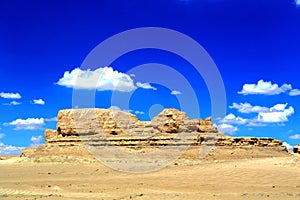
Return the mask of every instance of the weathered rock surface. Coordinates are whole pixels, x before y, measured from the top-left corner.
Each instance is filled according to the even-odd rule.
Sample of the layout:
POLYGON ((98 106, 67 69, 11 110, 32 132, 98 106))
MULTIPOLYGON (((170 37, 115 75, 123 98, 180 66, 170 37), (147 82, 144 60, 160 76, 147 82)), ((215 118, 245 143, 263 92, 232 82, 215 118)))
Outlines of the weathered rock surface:
POLYGON ((298 145, 293 147, 293 152, 296 153, 300 154, 300 144, 298 144, 298 145))
MULTIPOLYGON (((114 146, 139 153, 144 153, 157 150, 167 145, 178 145, 190 147, 189 149, 197 148, 204 145, 215 146, 220 151, 236 151, 244 152, 245 157, 264 157, 286 153, 286 147, 282 145, 281 141, 270 138, 256 138, 252 137, 238 138, 230 137, 218 131, 216 127, 212 124, 211 118, 201 119, 189 119, 184 112, 174 109, 165 109, 150 121, 141 121, 133 114, 117 110, 101 109, 69 109, 59 111, 58 115, 57 130, 45 129, 45 144, 38 147, 34 147, 23 150, 21 156, 30 157, 57 156, 64 155, 77 157, 94 158, 87 149, 89 146, 96 147, 107 147, 114 146), (178 140, 179 135, 185 138, 176 143, 172 142, 178 140)), ((229 156, 234 157, 235 153, 228 153, 229 156)), ((235 154, 240 156, 242 154, 235 154)))

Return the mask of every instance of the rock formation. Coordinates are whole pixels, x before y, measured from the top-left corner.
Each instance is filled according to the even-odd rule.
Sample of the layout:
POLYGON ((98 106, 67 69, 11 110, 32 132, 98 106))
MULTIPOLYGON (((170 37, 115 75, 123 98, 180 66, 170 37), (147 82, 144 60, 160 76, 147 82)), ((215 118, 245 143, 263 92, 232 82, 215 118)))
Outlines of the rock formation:
POLYGON ((227 136, 223 133, 219 132, 212 122, 211 118, 201 119, 189 119, 184 112, 179 111, 175 109, 165 109, 150 121, 141 121, 133 114, 117 110, 101 109, 92 108, 94 109, 69 109, 59 111, 57 126, 56 130, 45 129, 45 144, 38 147, 34 147, 23 150, 21 156, 31 158, 39 158, 47 156, 67 156, 89 158, 94 158, 87 149, 90 147, 115 147, 138 153, 143 153, 155 151, 168 145, 180 145, 189 147, 186 153, 187 157, 196 158, 197 153, 193 152, 195 147, 199 148, 205 145, 217 147, 212 152, 215 158, 220 158, 216 155, 225 155, 230 158, 239 155, 238 157, 261 157, 281 155, 286 152, 286 147, 282 145, 281 141, 270 138, 256 138, 252 137, 238 138, 227 136), (245 153, 240 154, 237 151, 245 153))
POLYGON ((298 144, 298 145, 293 147, 293 152, 296 153, 300 154, 300 144, 298 144))

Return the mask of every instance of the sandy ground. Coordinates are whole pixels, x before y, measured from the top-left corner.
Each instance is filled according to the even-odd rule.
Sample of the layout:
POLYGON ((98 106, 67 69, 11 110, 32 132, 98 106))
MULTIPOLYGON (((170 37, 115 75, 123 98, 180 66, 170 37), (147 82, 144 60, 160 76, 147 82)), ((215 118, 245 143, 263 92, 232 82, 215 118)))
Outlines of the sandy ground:
POLYGON ((203 161, 193 164, 187 160, 182 160, 163 169, 158 171, 144 174, 133 174, 115 171, 99 163, 23 163, 18 163, 16 158, 12 158, 0 161, 0 199, 300 199, 300 155, 294 155, 285 157, 272 158, 247 159, 215 161, 203 161))

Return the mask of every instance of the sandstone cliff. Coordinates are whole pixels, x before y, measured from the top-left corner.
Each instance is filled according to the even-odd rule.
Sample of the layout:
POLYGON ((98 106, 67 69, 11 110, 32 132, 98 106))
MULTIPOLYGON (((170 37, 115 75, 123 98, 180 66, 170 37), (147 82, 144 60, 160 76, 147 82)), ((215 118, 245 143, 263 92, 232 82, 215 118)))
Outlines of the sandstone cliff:
POLYGON ((165 109, 150 121, 141 121, 133 114, 117 110, 101 109, 69 109, 59 111, 57 126, 56 130, 45 129, 45 144, 38 147, 34 147, 23 150, 21 156, 31 158, 40 158, 50 156, 67 156, 93 159, 90 149, 104 147, 108 148, 113 147, 122 148, 123 150, 142 154, 145 153, 154 152, 166 146, 184 146, 188 147, 184 155, 186 158, 199 159, 199 148, 208 147, 212 147, 206 157, 207 158, 217 159, 279 156, 286 153, 286 147, 282 146, 282 142, 271 138, 236 138, 228 136, 218 131, 216 127, 212 124, 211 118, 203 119, 189 119, 184 112, 179 111, 175 109, 165 109))

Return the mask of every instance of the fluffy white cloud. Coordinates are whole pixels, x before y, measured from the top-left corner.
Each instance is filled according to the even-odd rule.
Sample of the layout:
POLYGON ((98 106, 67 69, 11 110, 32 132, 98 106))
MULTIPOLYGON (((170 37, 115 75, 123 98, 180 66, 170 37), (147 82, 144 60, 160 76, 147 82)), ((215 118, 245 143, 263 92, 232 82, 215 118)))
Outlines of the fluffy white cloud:
POLYGON ((171 92, 172 95, 176 95, 183 94, 181 92, 177 90, 174 90, 172 91, 171 92))
POLYGON ((62 78, 60 78, 57 84, 63 86, 70 88, 81 89, 96 89, 100 91, 109 90, 114 90, 118 91, 127 92, 134 90, 135 88, 133 81, 131 78, 131 76, 117 71, 110 67, 106 67, 102 68, 99 68, 94 71, 89 69, 85 70, 79 69, 81 68, 76 68, 70 72, 68 71, 65 72, 62 78))
POLYGON ((231 124, 240 124, 238 125, 245 124, 247 121, 248 120, 240 117, 235 116, 235 115, 231 113, 229 114, 222 119, 221 118, 220 123, 231 124))
POLYGON ((289 137, 291 139, 300 139, 300 134, 296 134, 289 137))
POLYGON ((6 145, 6 144, 0 142, 0 155, 19 155, 21 152, 25 147, 19 147, 10 145, 6 145))
POLYGON ((136 83, 137 87, 145 89, 149 89, 156 90, 158 89, 152 86, 148 83, 144 83, 138 82, 136 83))
POLYGON ((260 106, 253 106, 249 103, 245 102, 247 103, 239 103, 241 104, 233 103, 233 105, 228 107, 233 109, 233 108, 237 109, 240 113, 251 113, 268 112, 269 110, 269 108, 260 106))
POLYGON ((17 119, 13 121, 8 123, 4 123, 5 126, 15 126, 14 130, 31 130, 40 129, 44 126, 45 122, 44 118, 28 118, 26 119, 17 119))
POLYGON ((236 117, 233 113, 228 115, 220 121, 221 123, 234 124, 247 124, 247 126, 266 126, 266 124, 271 123, 283 123, 288 121, 288 117, 290 117, 295 112, 293 107, 291 106, 287 108, 288 103, 284 104, 277 104, 270 108, 266 107, 258 106, 254 106, 248 103, 244 103, 236 104, 238 103, 233 103, 233 105, 228 107, 237 109, 240 113, 258 113, 256 117, 251 119, 245 119, 240 117, 236 117))
MULTIPOLYGON (((300 90, 298 89, 292 89, 289 93, 290 96, 296 96, 300 95, 300 90)), ((300 1, 300 0, 299 0, 299 1, 300 1)))
POLYGON ((22 104, 20 103, 22 102, 12 101, 9 103, 3 103, 3 105, 11 106, 12 105, 13 106, 22 104))
POLYGON ((31 140, 32 144, 29 146, 37 146, 41 145, 41 143, 43 139, 41 135, 37 136, 32 136, 30 140, 31 140))
POLYGON ((8 99, 21 99, 22 98, 20 94, 18 93, 7 93, 1 92, 0 95, 0 97, 8 99))
POLYGON ((286 148, 290 150, 293 149, 293 146, 287 143, 288 142, 283 142, 283 144, 281 145, 288 147, 286 148))
POLYGON ((238 131, 238 128, 232 125, 223 123, 224 124, 221 124, 217 126, 219 130, 225 133, 232 134, 237 131, 238 131))
POLYGON ((32 104, 44 105, 45 103, 45 101, 41 99, 34 99, 32 102, 32 104))
POLYGON ((286 122, 288 121, 288 117, 294 114, 294 109, 291 105, 289 108, 286 108, 288 104, 278 104, 272 107, 271 107, 269 112, 260 112, 257 117, 256 121, 258 122, 267 123, 277 123, 286 122))
POLYGON ((300 6, 300 0, 295 0, 296 5, 299 6, 300 6))
POLYGON ((272 82, 270 81, 259 80, 257 84, 244 84, 242 91, 240 91, 237 93, 245 95, 254 94, 275 95, 279 95, 278 94, 286 92, 292 90, 292 86, 289 84, 283 84, 283 85, 279 87, 278 84, 272 84, 272 82))

